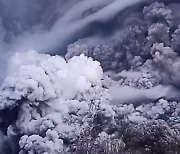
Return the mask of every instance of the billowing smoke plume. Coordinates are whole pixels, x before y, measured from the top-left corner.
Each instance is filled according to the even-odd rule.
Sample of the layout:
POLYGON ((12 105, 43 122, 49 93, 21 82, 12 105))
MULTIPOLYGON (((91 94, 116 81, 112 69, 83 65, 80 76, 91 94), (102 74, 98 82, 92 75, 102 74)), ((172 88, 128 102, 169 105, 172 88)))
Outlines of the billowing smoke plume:
POLYGON ((171 1, 167 0, 163 2, 158 1, 132 0, 59 0, 50 1, 46 0, 13 0, 0 0, 0 29, 1 33, 0 40, 1 57, 0 64, 1 71, 0 102, 0 154, 84 154, 89 153, 95 154, 99 153, 112 154, 169 154, 180 153, 180 82, 179 72, 180 68, 180 20, 179 11, 180 5, 177 0, 171 1))
MULTIPOLYGON (((10 54, 12 52, 21 52, 26 51, 30 49, 37 50, 41 52, 46 52, 62 54, 62 50, 64 50, 67 45, 86 35, 88 32, 88 30, 94 22, 108 22, 112 18, 116 16, 118 12, 122 11, 125 8, 143 0, 126 1, 114 0, 115 1, 107 0, 102 0, 98 1, 94 0, 90 2, 87 0, 73 2, 72 0, 65 3, 57 0, 51 4, 48 0, 44 1, 40 1, 32 2, 27 1, 17 0, 13 3, 6 1, 2 0, 2 4, 0 3, 1 7, 6 9, 2 10, 1 24, 2 34, 1 39, 2 53, 4 50, 10 54), (49 12, 45 10, 53 11, 54 12, 49 12), (62 6, 64 8, 61 10, 62 6)), ((6 53, 1 59, 7 59, 8 54, 6 53)), ((4 60, 1 65, 6 62, 4 60)))

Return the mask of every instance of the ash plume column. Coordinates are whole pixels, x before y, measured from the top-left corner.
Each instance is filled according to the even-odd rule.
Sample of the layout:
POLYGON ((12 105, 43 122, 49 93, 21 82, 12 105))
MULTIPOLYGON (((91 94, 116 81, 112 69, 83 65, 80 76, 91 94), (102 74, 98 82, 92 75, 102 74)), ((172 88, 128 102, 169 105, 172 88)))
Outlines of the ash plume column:
MULTIPOLYGON (((35 0, 30 1, 16 0, 10 8, 17 2, 19 7, 32 3, 31 10, 26 11, 12 10, 21 16, 11 16, 8 24, 3 20, 0 28, 4 32, 8 29, 16 31, 15 27, 24 28, 15 35, 10 31, 9 35, 2 34, 2 41, 5 37, 7 47, 0 50, 14 53, 8 64, 8 75, 0 88, 0 153, 7 154, 68 154, 81 152, 88 153, 101 153, 107 151, 114 154, 139 153, 143 150, 157 154, 166 152, 166 154, 179 153, 180 149, 180 89, 174 86, 180 85, 179 74, 180 67, 179 48, 180 32, 178 9, 179 5, 155 2, 143 0, 94 0, 90 1, 86 0, 51 1, 41 0, 35 4, 35 0), (105 28, 101 25, 112 24, 113 32, 109 32, 105 38, 102 30, 93 32, 94 36, 86 34, 92 24, 97 29, 96 23, 100 23, 100 27, 105 28), (87 41, 80 40, 67 49, 72 51, 65 59, 59 55, 63 54, 60 49, 81 38, 87 41), (29 11, 35 15, 39 13, 40 17, 28 18, 31 22, 25 20, 29 11), (43 15, 43 10, 49 5, 50 9, 43 15), (97 45, 88 46, 92 39, 97 45), (61 4, 59 10, 55 10, 56 5, 61 4), (55 49, 58 55, 53 56, 55 49), (102 39, 100 44, 96 39, 102 39), (29 50, 34 48, 40 51, 29 50), (7 29, 3 29, 5 23, 7 29), (41 4, 45 5, 41 9, 41 4), (114 38, 116 43, 112 43, 114 38)), ((2 0, 3 3, 11 3, 10 0, 2 0)))

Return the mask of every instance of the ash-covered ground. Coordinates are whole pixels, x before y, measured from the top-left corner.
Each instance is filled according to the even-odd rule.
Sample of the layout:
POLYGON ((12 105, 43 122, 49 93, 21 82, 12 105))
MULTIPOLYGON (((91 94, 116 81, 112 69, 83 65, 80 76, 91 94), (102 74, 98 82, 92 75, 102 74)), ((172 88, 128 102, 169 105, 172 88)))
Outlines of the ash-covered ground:
POLYGON ((26 0, 0 0, 0 65, 1 70, 0 81, 0 154, 180 154, 180 148, 180 32, 180 3, 176 0, 155 1, 151 0, 65 0, 34 0, 30 1, 26 0))

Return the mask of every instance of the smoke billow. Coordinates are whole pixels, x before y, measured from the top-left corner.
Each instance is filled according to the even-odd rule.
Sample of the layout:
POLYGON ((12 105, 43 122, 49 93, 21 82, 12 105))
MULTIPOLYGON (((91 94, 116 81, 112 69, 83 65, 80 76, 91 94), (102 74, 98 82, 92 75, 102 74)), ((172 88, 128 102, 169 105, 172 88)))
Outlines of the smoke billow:
POLYGON ((52 3, 48 1, 38 1, 33 3, 17 0, 18 1, 13 3, 6 1, 2 1, 1 7, 6 8, 2 12, 2 25, 4 36, 2 35, 1 41, 2 51, 5 50, 10 53, 14 52, 21 52, 26 51, 30 49, 37 50, 41 52, 46 52, 54 53, 63 54, 61 50, 64 50, 67 45, 86 35, 88 31, 90 25, 94 22, 107 22, 119 12, 125 8, 134 4, 143 0, 136 0, 132 3, 131 1, 112 1, 108 0, 94 1, 90 2, 86 0, 84 1, 78 1, 77 2, 70 1, 65 4, 61 1, 56 1, 52 3), (46 10, 53 11, 51 14, 48 14, 46 10), (67 9, 62 8, 62 12, 60 11, 63 6, 67 9), (7 49, 2 49, 7 45, 7 49), (38 17, 37 14, 41 14, 38 17), (14 8, 13 4, 16 6, 14 8), (51 10, 47 9, 50 8, 51 10))
POLYGON ((56 0, 52 1, 46 0, 13 0, 0 0, 0 66, 1 70, 0 81, 0 154, 84 154, 88 153, 125 154, 131 153, 136 154, 165 154, 180 153, 180 94, 180 77, 179 73, 180 67, 180 20, 179 11, 180 5, 177 0, 156 1, 134 0, 56 0))

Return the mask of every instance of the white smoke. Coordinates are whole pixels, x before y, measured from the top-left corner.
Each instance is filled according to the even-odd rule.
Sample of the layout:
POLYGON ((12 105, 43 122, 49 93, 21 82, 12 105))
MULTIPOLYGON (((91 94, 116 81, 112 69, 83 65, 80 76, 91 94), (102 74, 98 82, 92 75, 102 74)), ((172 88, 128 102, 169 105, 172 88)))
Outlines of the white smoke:
MULTIPOLYGON (((20 153, 28 152, 37 153, 48 152, 54 154, 58 151, 58 153, 62 153, 66 151, 65 138, 70 141, 75 139, 87 126, 89 113, 93 115, 97 112, 96 109, 91 109, 92 104, 96 104, 97 108, 102 109, 107 116, 112 116, 114 112, 110 106, 109 103, 110 98, 108 90, 102 86, 103 73, 99 62, 93 60, 82 55, 70 59, 66 62, 61 56, 52 56, 45 54, 40 54, 35 51, 30 51, 26 53, 18 53, 12 57, 10 64, 11 70, 8 77, 5 80, 1 88, 0 99, 0 111, 18 106, 19 109, 18 114, 18 118, 15 124, 18 128, 20 134, 24 134, 19 141, 20 153), (71 114, 75 114, 76 116, 71 117, 71 114), (44 131, 46 135, 43 137, 44 131)), ((8 135, 11 136, 16 133, 10 125, 8 128, 8 135)))
POLYGON ((41 33, 35 32, 37 33, 31 36, 20 38, 19 42, 21 42, 14 48, 18 51, 25 51, 29 49, 30 49, 47 52, 45 51, 53 51, 54 49, 61 48, 66 45, 82 36, 86 33, 88 26, 89 25, 94 22, 98 21, 99 22, 106 22, 114 17, 118 13, 124 9, 135 4, 145 0, 133 0, 133 2, 129 0, 127 1, 117 0, 108 5, 108 1, 98 1, 91 2, 91 5, 89 5, 89 1, 85 1, 82 3, 80 3, 69 11, 61 18, 56 22, 54 26, 47 32, 39 32, 41 33), (101 8, 95 12, 86 16, 83 19, 83 14, 90 9, 91 9, 105 5, 103 8, 101 8))
POLYGON ((31 101, 46 101, 60 97, 68 99, 72 99, 76 96, 77 92, 82 92, 88 89, 93 85, 101 85, 101 80, 103 73, 99 62, 95 61, 93 62, 91 58, 87 59, 83 54, 79 57, 74 57, 67 62, 60 56, 56 56, 52 57, 49 55, 41 55, 34 51, 29 52, 20 54, 21 53, 17 53, 11 60, 10 64, 9 76, 5 80, 1 88, 1 96, 0 100, 1 104, 1 109, 6 108, 6 106, 12 105, 23 98, 27 97, 31 101))
POLYGON ((110 94, 112 98, 112 103, 117 104, 133 104, 137 106, 141 104, 142 103, 155 101, 160 99, 173 100, 180 101, 180 95, 179 97, 180 91, 180 90, 172 86, 165 85, 167 86, 158 85, 158 86, 148 89, 138 89, 127 86, 117 87, 111 87, 110 90, 110 94))

